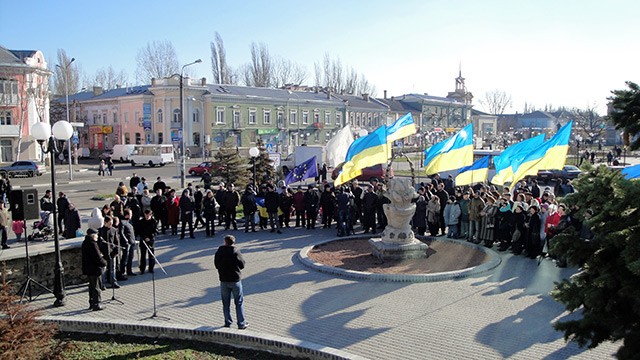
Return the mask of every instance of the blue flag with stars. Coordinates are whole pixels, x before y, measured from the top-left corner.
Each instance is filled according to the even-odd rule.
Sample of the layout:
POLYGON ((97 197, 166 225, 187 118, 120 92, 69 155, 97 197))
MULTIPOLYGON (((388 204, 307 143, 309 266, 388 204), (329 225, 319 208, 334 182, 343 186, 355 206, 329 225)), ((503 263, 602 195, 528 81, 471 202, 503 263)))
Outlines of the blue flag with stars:
POLYGON ((298 165, 293 169, 289 172, 285 178, 285 184, 288 185, 291 183, 302 181, 308 178, 313 178, 318 177, 317 160, 315 155, 313 157, 298 165))

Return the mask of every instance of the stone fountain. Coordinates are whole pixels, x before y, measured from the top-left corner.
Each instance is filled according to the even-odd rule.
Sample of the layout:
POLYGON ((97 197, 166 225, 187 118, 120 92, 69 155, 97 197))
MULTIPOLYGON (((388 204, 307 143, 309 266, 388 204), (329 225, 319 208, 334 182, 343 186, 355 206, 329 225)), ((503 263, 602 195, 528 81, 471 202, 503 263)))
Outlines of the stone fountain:
POLYGON ((400 259, 427 258, 427 253, 428 245, 415 238, 414 234, 411 228, 410 222, 415 212, 416 206, 411 200, 418 197, 410 178, 390 178, 387 183, 387 189, 384 194, 390 199, 391 203, 383 205, 384 210, 388 223, 380 238, 372 238, 369 241, 373 249, 372 254, 382 260, 400 259))

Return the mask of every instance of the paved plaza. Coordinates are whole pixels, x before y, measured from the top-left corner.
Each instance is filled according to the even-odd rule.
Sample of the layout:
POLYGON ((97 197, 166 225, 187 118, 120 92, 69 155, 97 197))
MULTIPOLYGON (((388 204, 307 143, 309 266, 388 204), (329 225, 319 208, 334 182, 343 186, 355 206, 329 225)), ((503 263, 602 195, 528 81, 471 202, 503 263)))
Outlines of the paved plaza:
MULTIPOLYGON (((151 274, 138 275, 121 284, 115 295, 125 304, 109 303, 102 312, 89 312, 86 286, 67 288, 67 306, 59 308, 52 307, 53 295, 41 295, 33 303, 54 318, 82 321, 100 319, 129 324, 150 324, 168 327, 182 325, 201 327, 215 327, 214 331, 240 333, 265 338, 276 336, 334 348, 355 356, 372 359, 610 359, 619 345, 607 343, 594 350, 581 349, 572 343, 565 343, 562 334, 553 330, 551 323, 569 316, 548 294, 554 282, 571 275, 576 269, 558 269, 551 260, 544 260, 538 268, 536 261, 499 252, 502 264, 489 273, 461 279, 427 283, 400 283, 359 281, 340 278, 308 269, 297 258, 298 251, 306 246, 335 236, 335 230, 285 229, 284 234, 278 235, 267 232, 247 233, 233 230, 247 263, 244 275, 246 314, 250 325, 248 330, 224 329, 217 275, 213 263, 213 255, 225 232, 219 230, 214 239, 206 239, 200 230, 194 239, 180 240, 174 237, 160 236, 156 246, 157 255, 167 274, 156 267, 157 313, 170 319, 141 320, 153 314, 151 274)), ((103 293, 103 300, 111 299, 111 288, 103 293)))

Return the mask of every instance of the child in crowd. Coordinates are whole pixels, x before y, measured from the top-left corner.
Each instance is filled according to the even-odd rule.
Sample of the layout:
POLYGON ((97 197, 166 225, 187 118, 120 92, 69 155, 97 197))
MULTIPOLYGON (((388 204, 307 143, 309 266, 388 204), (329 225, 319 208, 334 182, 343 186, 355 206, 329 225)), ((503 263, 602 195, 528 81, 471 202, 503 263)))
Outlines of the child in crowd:
POLYGON ((16 236, 16 241, 20 242, 22 238, 22 235, 24 231, 24 220, 14 220, 12 224, 12 229, 16 236))

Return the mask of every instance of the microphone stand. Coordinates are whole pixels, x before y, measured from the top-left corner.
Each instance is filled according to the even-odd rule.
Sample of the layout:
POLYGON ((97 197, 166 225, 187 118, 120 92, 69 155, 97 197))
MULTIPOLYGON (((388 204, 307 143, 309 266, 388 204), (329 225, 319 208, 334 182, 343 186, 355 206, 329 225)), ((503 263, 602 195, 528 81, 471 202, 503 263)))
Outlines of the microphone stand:
POLYGON ((31 277, 30 259, 29 252, 29 245, 28 247, 29 239, 29 235, 27 235, 26 226, 26 220, 23 220, 23 226, 25 237, 25 249, 26 257, 25 261, 27 270, 27 278, 23 284, 18 291, 18 294, 21 294, 20 303, 23 303, 28 291, 28 298, 29 302, 33 301, 32 294, 32 283, 45 291, 39 293, 36 298, 43 293, 46 292, 53 294, 53 291, 31 277))
MULTIPOLYGON (((157 315, 156 295, 155 272, 151 272, 152 278, 152 283, 153 305, 153 314, 149 317, 140 320, 157 319, 168 321, 170 318, 157 315)), ((167 276, 167 273, 155 255, 150 248, 142 238, 141 243, 144 245, 148 252, 152 257, 154 261, 167 276)))
MULTIPOLYGON (((104 303, 110 303, 115 302, 121 304, 119 305, 124 305, 125 303, 117 298, 116 299, 115 292, 115 285, 112 279, 111 289, 112 287, 112 298, 109 300, 104 301, 104 303)), ((123 247, 115 244, 108 244, 111 246, 116 247, 121 249, 125 249, 123 247)), ((117 272, 118 267, 117 264, 115 268, 117 272)), ((115 274, 112 274, 112 276, 115 276, 115 274)), ((113 261, 116 259, 114 258, 112 261, 113 261)))

